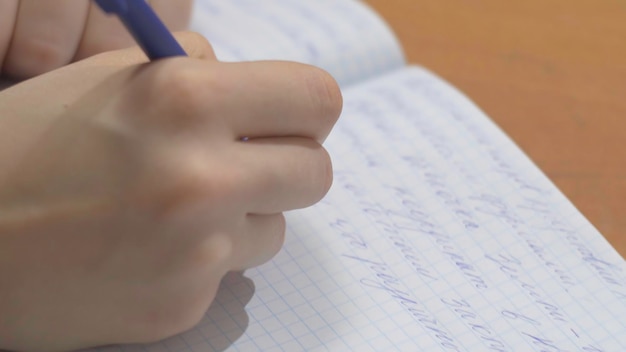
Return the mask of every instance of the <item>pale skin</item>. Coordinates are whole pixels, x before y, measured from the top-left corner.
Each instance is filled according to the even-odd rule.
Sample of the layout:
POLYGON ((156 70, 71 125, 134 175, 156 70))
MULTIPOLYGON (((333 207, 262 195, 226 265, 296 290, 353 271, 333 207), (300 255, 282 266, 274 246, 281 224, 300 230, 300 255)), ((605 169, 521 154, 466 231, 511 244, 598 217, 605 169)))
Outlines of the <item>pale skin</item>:
MULTIPOLYGON (((78 59, 82 59, 100 52, 134 46, 132 38, 115 18, 104 15, 93 2, 85 0, 1 0, 0 5, 0 65, 3 75, 19 79, 32 77, 60 67, 78 59)), ((168 27, 174 31, 186 29, 188 24, 192 6, 192 0, 150 0, 148 1, 168 27)))
MULTIPOLYGON (((227 272, 259 265, 275 255, 283 243, 285 228, 284 211, 310 206, 326 195, 332 181, 330 157, 321 145, 338 118, 341 108, 341 94, 334 80, 325 71, 305 65, 285 62, 220 63, 207 42, 193 33, 180 33, 176 36, 190 56, 149 63, 138 48, 107 52, 55 70, 0 92, 0 349, 27 351, 61 351, 105 344, 156 341, 191 328, 199 321, 214 298, 220 280, 227 272)), ((28 77, 41 71, 14 71, 28 77)))

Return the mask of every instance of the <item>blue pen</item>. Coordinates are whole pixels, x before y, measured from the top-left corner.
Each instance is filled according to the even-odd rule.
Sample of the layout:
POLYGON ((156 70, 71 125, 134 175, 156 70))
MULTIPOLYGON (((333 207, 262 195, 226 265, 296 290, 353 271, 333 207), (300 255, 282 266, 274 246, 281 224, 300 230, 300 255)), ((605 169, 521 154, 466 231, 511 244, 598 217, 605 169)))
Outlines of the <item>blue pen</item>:
POLYGON ((116 14, 146 54, 150 60, 154 60, 174 56, 186 56, 185 52, 145 0, 94 0, 101 9, 110 14, 116 14))

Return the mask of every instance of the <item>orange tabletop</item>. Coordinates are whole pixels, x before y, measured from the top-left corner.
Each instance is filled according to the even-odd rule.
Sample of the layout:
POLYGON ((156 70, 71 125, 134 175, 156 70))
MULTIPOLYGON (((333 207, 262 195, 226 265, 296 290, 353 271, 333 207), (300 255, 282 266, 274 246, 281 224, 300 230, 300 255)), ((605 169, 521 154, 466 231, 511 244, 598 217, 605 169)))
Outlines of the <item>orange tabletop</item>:
POLYGON ((533 160, 622 255, 626 258, 626 1, 606 0, 528 0, 515 2, 498 0, 367 0, 370 4, 387 20, 402 42, 409 61, 429 68, 459 88, 482 108, 533 160))

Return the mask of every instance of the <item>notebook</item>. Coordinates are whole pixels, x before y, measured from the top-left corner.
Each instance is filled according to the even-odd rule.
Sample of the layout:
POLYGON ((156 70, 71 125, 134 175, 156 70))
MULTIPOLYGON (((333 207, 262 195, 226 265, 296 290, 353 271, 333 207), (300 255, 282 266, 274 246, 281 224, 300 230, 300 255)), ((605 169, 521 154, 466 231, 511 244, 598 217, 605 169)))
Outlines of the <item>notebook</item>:
POLYGON ((626 264, 622 258, 531 161, 480 109, 461 93, 429 71, 406 63, 399 43, 383 20, 363 3, 355 0, 229 0, 197 0, 192 27, 210 38, 220 59, 227 61, 281 59, 305 62, 325 68, 335 76, 344 90, 345 110, 326 144, 334 162, 335 182, 327 197, 313 207, 288 213, 286 242, 281 252, 271 261, 255 269, 225 277, 216 299, 201 322, 192 330, 152 345, 107 346, 92 351, 202 352, 207 351, 626 351, 626 264))

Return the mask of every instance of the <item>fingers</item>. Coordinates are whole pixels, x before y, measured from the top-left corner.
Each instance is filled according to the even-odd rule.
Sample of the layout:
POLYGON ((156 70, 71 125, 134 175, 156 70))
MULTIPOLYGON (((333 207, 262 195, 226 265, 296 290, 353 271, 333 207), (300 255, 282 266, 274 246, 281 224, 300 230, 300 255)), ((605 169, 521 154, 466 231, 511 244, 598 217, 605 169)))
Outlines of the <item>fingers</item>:
POLYGON ((300 136, 314 139, 321 142, 325 139, 339 116, 342 108, 342 97, 338 86, 334 79, 323 70, 302 64, 279 62, 258 62, 245 64, 229 64, 224 67, 225 72, 236 84, 224 87, 225 99, 232 109, 232 113, 229 117, 229 124, 237 137, 251 137, 300 136), (252 109, 241 109, 241 99, 246 99, 252 109))
MULTIPOLYGON (((106 15, 99 7, 92 3, 89 12, 87 21, 80 44, 77 50, 75 58, 82 59, 93 55, 102 52, 119 49, 136 45, 130 35, 124 28, 120 21, 114 16, 106 15)), ((192 1, 190 0, 175 1, 167 0, 154 0, 149 3, 167 27, 172 31, 176 31, 183 30, 187 28, 191 13, 192 1)))
MULTIPOLYGON (((44 73, 69 63, 102 52, 135 46, 133 39, 116 17, 107 15, 92 1, 61 0, 53 1, 27 0, 4 0, 0 5, 0 64, 3 73, 18 79, 24 79, 44 73)), ((186 28, 191 17, 192 0, 173 1, 169 0, 154 0, 150 2, 157 13, 171 30, 181 30, 186 28)))
MULTIPOLYGON (((208 170, 209 174, 228 173, 238 187, 228 188, 233 194, 228 201, 249 213, 268 214, 309 206, 323 197, 332 183, 332 169, 329 157, 320 144, 330 131, 341 109, 341 95, 333 80, 324 72, 306 65, 270 62, 230 64, 193 61, 182 58, 151 65, 138 76, 126 94, 120 96, 119 108, 127 112, 128 117, 123 123, 157 141, 164 141, 183 140, 193 148, 202 145, 207 159, 204 164, 210 165, 212 156, 219 155, 225 165, 218 170, 208 170), (241 142, 240 136, 252 137, 246 142, 241 142)), ((215 187, 208 187, 204 196, 210 197, 215 187)))
POLYGON ((263 264, 269 260, 278 253, 284 241, 285 231, 285 219, 283 214, 272 214, 268 215, 249 215, 244 219, 242 227, 237 236, 233 237, 233 246, 231 270, 242 270, 263 264))
POLYGON ((338 86, 334 79, 323 70, 306 65, 286 62, 249 62, 245 63, 224 63, 209 69, 199 68, 197 73, 193 74, 195 82, 188 82, 184 85, 198 86, 194 93, 197 99, 192 99, 198 106, 190 111, 196 112, 200 111, 210 116, 221 116, 222 120, 217 121, 220 125, 228 125, 233 139, 238 139, 242 137, 256 138, 286 136, 298 136, 311 138, 321 142, 325 139, 339 116, 342 106, 342 97, 338 86))
POLYGON ((2 68, 4 60, 10 44, 13 30, 17 14, 18 6, 18 0, 6 0, 4 1, 0 1, 0 73, 2 68))
POLYGON ((240 190, 245 196, 240 198, 246 201, 239 207, 255 214, 270 214, 309 206, 320 200, 328 191, 332 183, 332 168, 329 155, 323 147, 313 140, 304 138, 274 138, 254 140, 240 143, 237 147, 238 163, 246 170, 248 177, 242 177, 240 190))
MULTIPOLYGON (((148 62, 148 59, 141 49, 137 47, 128 48, 100 54, 76 64, 103 66, 126 66, 139 64, 148 62)), ((175 34, 175 38, 183 48, 189 57, 207 61, 217 61, 211 44, 200 34, 193 32, 180 32, 175 34)), ((155 64, 159 65, 160 63, 155 64)))
MULTIPOLYGON (((217 216, 218 211, 201 202, 187 204, 184 208, 180 208, 174 217, 169 217, 171 230, 167 236, 172 240, 185 248, 191 247, 201 249, 201 255, 195 259, 225 272, 242 270, 259 265, 269 260, 279 251, 283 244, 286 226, 283 214, 279 213, 263 215, 253 214, 243 214, 232 216, 224 214, 217 216)), ((154 233, 149 233, 150 240, 154 240, 154 233)))
POLYGON ((18 13, 8 54, 5 59, 3 71, 7 72, 15 78, 25 78, 40 74, 59 67, 71 61, 80 41, 89 5, 88 1, 63 0, 51 1, 29 0, 22 0, 19 5, 18 13))
POLYGON ((210 63, 199 61, 194 62, 181 58, 153 64, 143 70, 122 100, 122 105, 143 111, 143 116, 156 125, 161 122, 166 133, 175 126, 193 127, 209 135, 219 135, 219 139, 240 140, 243 136, 250 139, 294 136, 310 138, 321 143, 327 136, 341 112, 342 100, 339 88, 333 78, 323 70, 303 64, 283 62, 210 63))
POLYGON ((187 29, 189 24, 193 5, 193 0, 178 0, 174 1, 170 0, 149 0, 149 3, 170 31, 179 31, 187 29))
POLYGON ((90 4, 84 30, 82 33, 82 37, 76 51, 75 59, 79 60, 93 55, 97 53, 133 46, 133 40, 131 36, 125 29, 117 17, 105 14, 96 4, 90 1, 90 4))

